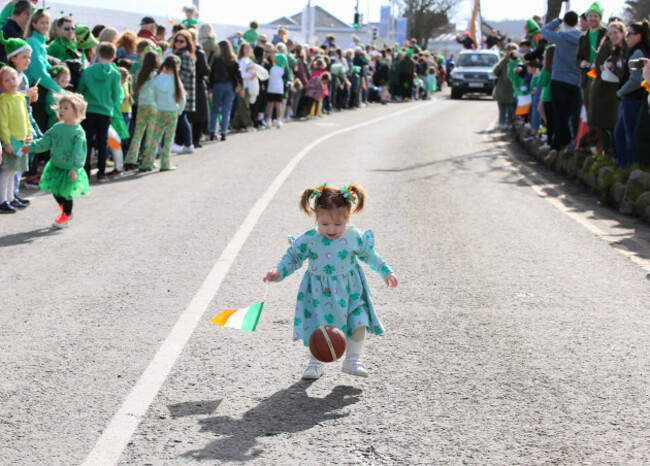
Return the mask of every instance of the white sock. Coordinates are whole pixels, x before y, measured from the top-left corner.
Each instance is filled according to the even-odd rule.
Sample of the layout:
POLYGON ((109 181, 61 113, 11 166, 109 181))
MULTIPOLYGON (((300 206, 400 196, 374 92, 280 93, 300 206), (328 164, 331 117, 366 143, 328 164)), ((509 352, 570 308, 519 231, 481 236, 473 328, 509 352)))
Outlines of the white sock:
POLYGON ((348 340, 347 345, 346 357, 356 354, 360 356, 363 345, 365 334, 365 327, 360 327, 355 330, 351 338, 348 340))
MULTIPOLYGON (((8 202, 8 197, 9 181, 13 179, 14 172, 6 170, 2 170, 0 173, 0 203, 8 202)), ((12 195, 12 201, 13 199, 13 193, 12 195)))

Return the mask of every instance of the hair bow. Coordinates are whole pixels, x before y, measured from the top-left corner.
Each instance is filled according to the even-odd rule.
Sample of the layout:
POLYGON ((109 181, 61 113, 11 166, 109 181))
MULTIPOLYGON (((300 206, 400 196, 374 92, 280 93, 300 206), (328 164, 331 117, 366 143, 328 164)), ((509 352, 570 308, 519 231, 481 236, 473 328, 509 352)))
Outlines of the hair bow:
POLYGON ((343 196, 348 203, 356 204, 357 200, 357 197, 355 192, 348 186, 342 186, 339 190, 339 191, 343 196))
POLYGON ((318 198, 321 196, 324 189, 327 185, 327 183, 324 183, 324 184, 313 189, 315 190, 310 194, 310 199, 314 198, 318 198))

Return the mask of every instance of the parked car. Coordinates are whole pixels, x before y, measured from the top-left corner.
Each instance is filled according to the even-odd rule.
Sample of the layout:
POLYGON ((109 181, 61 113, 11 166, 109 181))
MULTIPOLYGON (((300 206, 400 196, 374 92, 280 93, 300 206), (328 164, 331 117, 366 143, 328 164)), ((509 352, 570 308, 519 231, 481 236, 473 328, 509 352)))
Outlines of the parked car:
POLYGON ((495 84, 496 78, 492 73, 492 69, 498 62, 500 58, 498 52, 487 50, 479 50, 473 51, 467 50, 460 53, 456 62, 456 66, 451 74, 451 99, 461 99, 464 94, 474 93, 491 95, 495 84))

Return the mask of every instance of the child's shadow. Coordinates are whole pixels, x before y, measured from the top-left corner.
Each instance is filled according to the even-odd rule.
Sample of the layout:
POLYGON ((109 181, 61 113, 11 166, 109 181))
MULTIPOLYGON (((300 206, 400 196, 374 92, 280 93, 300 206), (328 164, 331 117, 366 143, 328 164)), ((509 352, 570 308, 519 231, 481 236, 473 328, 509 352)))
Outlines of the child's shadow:
POLYGON ((28 244, 32 243, 36 239, 45 236, 49 236, 56 233, 60 231, 53 228, 41 228, 33 231, 12 234, 0 237, 0 247, 5 247, 16 246, 24 244, 28 244))
POLYGON ((305 391, 313 381, 301 380, 286 389, 279 391, 244 414, 241 419, 235 419, 225 416, 219 416, 200 420, 201 430, 211 432, 220 437, 202 449, 186 452, 183 456, 199 460, 244 461, 252 460, 263 452, 257 445, 257 437, 269 436, 303 431, 328 420, 346 417, 350 413, 339 413, 338 410, 359 401, 360 389, 348 386, 337 386, 324 398, 309 397, 305 391))

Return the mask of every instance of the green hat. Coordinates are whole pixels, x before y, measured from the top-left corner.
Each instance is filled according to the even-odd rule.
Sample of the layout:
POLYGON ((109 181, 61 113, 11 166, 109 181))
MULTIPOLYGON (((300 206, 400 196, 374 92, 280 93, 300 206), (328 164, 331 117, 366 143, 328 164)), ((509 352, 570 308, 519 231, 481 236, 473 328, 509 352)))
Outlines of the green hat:
POLYGON ((279 66, 283 67, 287 65, 288 61, 286 55, 280 53, 276 53, 275 55, 278 66, 279 66))
POLYGON ((526 23, 526 26, 527 34, 533 34, 541 31, 540 27, 539 26, 536 21, 532 19, 528 19, 526 23))
POLYGON ((83 24, 77 24, 75 27, 75 34, 76 38, 79 48, 83 50, 90 49, 98 45, 98 41, 93 35, 88 26, 83 24))
POLYGON ((5 47, 7 59, 18 54, 25 50, 32 50, 31 46, 27 42, 21 38, 15 38, 5 39, 2 31, 0 31, 0 43, 5 47))
POLYGON ((596 13, 602 18, 604 10, 603 9, 599 1, 597 0, 589 7, 585 14, 587 15, 592 12, 596 13))

